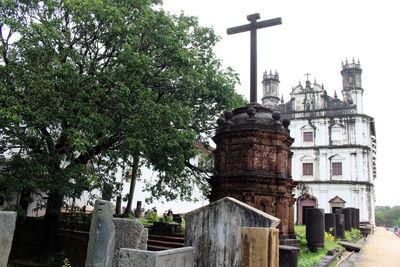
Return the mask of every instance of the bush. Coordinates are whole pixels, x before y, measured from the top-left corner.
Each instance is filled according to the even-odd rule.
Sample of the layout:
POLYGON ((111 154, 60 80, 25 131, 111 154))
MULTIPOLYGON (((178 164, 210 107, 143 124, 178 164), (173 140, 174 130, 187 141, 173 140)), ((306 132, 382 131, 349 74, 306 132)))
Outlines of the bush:
POLYGON ((147 214, 146 214, 145 218, 146 218, 148 222, 157 222, 158 220, 157 212, 156 211, 152 211, 154 212, 151 212, 147 214))

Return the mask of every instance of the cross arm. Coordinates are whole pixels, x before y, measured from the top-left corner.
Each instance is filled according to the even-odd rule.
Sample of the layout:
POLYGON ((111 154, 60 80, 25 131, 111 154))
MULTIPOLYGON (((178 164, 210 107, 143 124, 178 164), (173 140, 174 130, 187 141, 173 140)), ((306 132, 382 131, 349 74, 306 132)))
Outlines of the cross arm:
POLYGON ((282 20, 279 16, 279 18, 276 18, 248 24, 234 27, 230 28, 227 29, 227 33, 228 35, 249 31, 254 28, 255 29, 269 27, 282 24, 282 20))

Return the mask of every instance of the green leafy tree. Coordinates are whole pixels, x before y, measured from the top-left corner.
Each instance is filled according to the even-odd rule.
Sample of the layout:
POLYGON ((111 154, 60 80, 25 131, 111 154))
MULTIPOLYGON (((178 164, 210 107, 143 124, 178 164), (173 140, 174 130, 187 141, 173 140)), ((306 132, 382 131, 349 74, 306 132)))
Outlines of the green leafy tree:
POLYGON ((7 190, 28 190, 43 195, 46 201, 45 226, 41 241, 43 257, 53 253, 60 209, 65 197, 79 197, 83 190, 90 190, 102 179, 95 168, 115 166, 129 160, 132 166, 136 155, 160 174, 158 179, 148 187, 154 197, 190 199, 193 185, 206 185, 205 176, 192 174, 200 171, 191 165, 189 160, 195 155, 194 141, 207 139, 211 134, 216 117, 223 109, 230 109, 244 103, 242 97, 235 94, 234 87, 238 79, 230 69, 224 70, 212 50, 218 39, 212 29, 199 26, 196 18, 182 15, 173 16, 158 8, 158 0, 63 0, 29 1, 3 0, 0 4, 1 55, 0 70, 0 138, 2 153, 0 178, 2 183, 8 184, 7 190))
POLYGON ((376 223, 377 225, 381 225, 385 224, 385 225, 393 227, 397 225, 398 227, 400 224, 400 206, 388 207, 390 206, 377 206, 375 209, 375 217, 376 223))

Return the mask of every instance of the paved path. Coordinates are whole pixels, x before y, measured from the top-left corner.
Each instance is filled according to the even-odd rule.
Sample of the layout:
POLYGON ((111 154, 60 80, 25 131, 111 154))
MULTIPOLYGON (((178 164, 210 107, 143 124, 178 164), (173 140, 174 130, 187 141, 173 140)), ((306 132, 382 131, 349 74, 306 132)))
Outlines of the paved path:
POLYGON ((384 228, 379 227, 375 228, 375 232, 373 235, 369 235, 366 241, 364 248, 358 253, 353 254, 348 260, 338 266, 343 267, 353 266, 362 267, 400 267, 400 238, 390 231, 384 229, 384 228))

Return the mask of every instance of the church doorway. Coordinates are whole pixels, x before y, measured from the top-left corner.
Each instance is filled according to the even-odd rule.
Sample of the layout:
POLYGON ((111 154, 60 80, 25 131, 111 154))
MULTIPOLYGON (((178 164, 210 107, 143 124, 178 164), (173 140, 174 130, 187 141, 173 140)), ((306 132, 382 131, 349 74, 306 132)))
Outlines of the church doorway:
POLYGON ((303 225, 307 224, 306 223, 306 219, 305 214, 306 214, 306 210, 310 208, 313 208, 317 207, 317 202, 316 198, 308 194, 301 196, 298 200, 298 218, 297 220, 298 224, 303 225))
POLYGON ((330 200, 329 201, 331 208, 331 212, 333 213, 340 212, 341 209, 345 207, 345 205, 346 201, 345 201, 341 198, 338 196, 336 196, 330 200))

